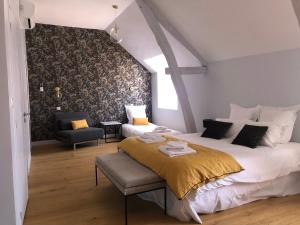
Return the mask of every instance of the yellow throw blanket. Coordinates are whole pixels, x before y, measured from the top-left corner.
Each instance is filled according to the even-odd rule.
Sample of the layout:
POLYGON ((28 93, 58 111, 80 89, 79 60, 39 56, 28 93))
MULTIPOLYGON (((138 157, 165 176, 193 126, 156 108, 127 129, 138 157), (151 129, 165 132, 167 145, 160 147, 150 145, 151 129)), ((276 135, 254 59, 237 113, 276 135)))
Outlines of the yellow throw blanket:
POLYGON ((243 170, 239 163, 229 154, 202 146, 190 143, 187 143, 189 147, 196 150, 197 154, 192 154, 174 157, 170 157, 164 154, 159 151, 159 146, 166 144, 167 141, 179 140, 168 136, 163 136, 167 139, 165 142, 148 144, 141 142, 135 137, 128 138, 119 143, 118 148, 121 149, 134 159, 155 172, 161 177, 165 179, 170 188, 179 199, 183 199, 190 190, 195 189, 209 182, 225 176, 229 174, 239 172, 243 170))

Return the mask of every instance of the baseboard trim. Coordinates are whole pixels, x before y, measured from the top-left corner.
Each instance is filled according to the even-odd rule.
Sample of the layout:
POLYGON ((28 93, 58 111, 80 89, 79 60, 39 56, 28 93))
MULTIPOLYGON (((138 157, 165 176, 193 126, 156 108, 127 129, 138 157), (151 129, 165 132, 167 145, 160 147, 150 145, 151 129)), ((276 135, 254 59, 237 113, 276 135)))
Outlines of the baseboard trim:
POLYGON ((38 146, 52 144, 56 144, 61 143, 59 141, 55 140, 42 140, 44 141, 39 141, 31 142, 31 144, 33 147, 38 146))

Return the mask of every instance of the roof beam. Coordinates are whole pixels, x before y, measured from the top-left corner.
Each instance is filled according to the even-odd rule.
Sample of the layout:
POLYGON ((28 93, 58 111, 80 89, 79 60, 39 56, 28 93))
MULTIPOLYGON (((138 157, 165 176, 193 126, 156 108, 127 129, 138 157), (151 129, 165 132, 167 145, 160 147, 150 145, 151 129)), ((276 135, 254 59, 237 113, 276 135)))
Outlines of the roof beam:
MULTIPOLYGON (((188 75, 201 74, 205 74, 207 71, 207 67, 203 66, 204 67, 178 67, 177 69, 180 71, 181 75, 188 75)), ((170 68, 166 68, 165 71, 166 74, 170 74, 171 73, 170 68)))
POLYGON ((136 0, 137 4, 138 4, 143 15, 146 21, 153 33, 157 42, 163 53, 167 61, 168 65, 170 69, 171 78, 179 100, 181 107, 186 128, 187 132, 191 133, 192 132, 196 132, 196 124, 194 118, 186 89, 184 84, 182 78, 180 71, 178 67, 177 61, 172 49, 164 32, 151 8, 147 5, 145 0, 136 0))
POLYGON ((150 0, 146 1, 145 2, 145 3, 149 8, 152 12, 155 17, 162 26, 175 38, 188 50, 189 50, 192 55, 198 59, 201 64, 201 65, 206 66, 207 64, 206 60, 201 56, 198 52, 186 39, 181 33, 177 31, 177 30, 167 19, 159 10, 150 0))
POLYGON ((293 7, 298 20, 298 24, 300 25, 300 0, 292 0, 293 7))

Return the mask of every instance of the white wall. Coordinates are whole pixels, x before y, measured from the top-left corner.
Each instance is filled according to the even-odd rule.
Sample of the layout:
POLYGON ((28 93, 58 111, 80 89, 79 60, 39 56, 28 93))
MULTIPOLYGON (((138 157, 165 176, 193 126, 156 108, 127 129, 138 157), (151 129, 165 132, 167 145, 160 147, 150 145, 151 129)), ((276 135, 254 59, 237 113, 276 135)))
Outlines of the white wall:
MULTIPOLYGON (((290 50, 241 58, 209 63, 208 68, 209 70, 207 75, 184 75, 183 79, 186 87, 198 130, 202 130, 202 119, 207 118, 224 117, 229 115, 229 104, 233 102, 248 106, 252 106, 258 104, 263 104, 277 106, 285 106, 295 104, 300 104, 300 94, 299 90, 300 82, 300 49, 296 50, 290 50)), ((151 31, 147 25, 136 3, 132 3, 116 20, 118 24, 123 32, 123 42, 120 44, 128 51, 150 71, 155 72, 145 62, 145 60, 156 56, 162 54, 151 31)), ((185 128, 181 110, 166 110, 157 108, 157 82, 155 73, 152 78, 153 114, 154 122, 161 125, 165 125, 185 132, 185 128)), ((193 66, 197 65, 196 60, 171 36, 167 34, 169 40, 175 53, 180 66, 193 66)), ((300 141, 300 118, 295 131, 296 140, 300 141)))
MULTIPOLYGON (((247 57, 213 63, 209 65, 209 72, 206 84, 209 87, 207 95, 208 101, 208 112, 207 116, 211 118, 229 116, 229 103, 237 103, 246 106, 253 106, 257 104, 276 106, 287 106, 295 104, 300 104, 300 49, 296 49, 268 54, 247 57)), ((298 119, 294 134, 294 140, 300 141, 300 119, 298 119)))
MULTIPOLYGON (((121 44, 128 52, 146 67, 149 71, 153 73, 152 78, 152 94, 153 100, 152 109, 154 122, 160 125, 164 125, 181 131, 185 131, 185 127, 182 112, 179 105, 179 110, 173 110, 159 109, 157 106, 157 88, 156 71, 148 65, 145 61, 162 54, 162 52, 158 45, 152 32, 148 26, 137 4, 134 1, 116 20, 123 34, 123 40, 121 44)), ((204 75, 189 75, 184 78, 184 82, 188 91, 190 101, 193 101, 192 110, 197 124, 197 128, 200 129, 202 123, 201 120, 204 116, 205 109, 204 104, 204 92, 205 88, 202 81, 204 75)), ((180 66, 199 66, 200 64, 179 42, 166 32, 167 37, 171 44, 177 59, 180 66)), ((108 26, 107 31, 109 32, 111 26, 108 26)))
POLYGON ((22 91, 23 85, 21 82, 21 76, 25 69, 24 66, 24 46, 25 42, 24 37, 24 30, 20 30, 18 22, 19 1, 15 0, 5 0, 0 2, 0 71, 1 75, 0 79, 0 96, 1 112, 0 123, 1 125, 0 140, 1 145, 0 150, 0 178, 1 182, 0 197, 0 225, 21 225, 23 221, 28 197, 27 170, 27 159, 29 158, 24 150, 23 131, 23 107, 24 96, 22 91))

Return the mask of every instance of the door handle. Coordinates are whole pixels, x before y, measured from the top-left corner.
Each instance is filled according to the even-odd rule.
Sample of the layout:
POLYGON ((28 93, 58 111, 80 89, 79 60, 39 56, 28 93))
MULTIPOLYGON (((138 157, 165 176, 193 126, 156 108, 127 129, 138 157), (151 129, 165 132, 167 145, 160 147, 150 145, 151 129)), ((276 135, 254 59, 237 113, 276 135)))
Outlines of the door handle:
POLYGON ((30 113, 23 113, 24 121, 25 124, 27 121, 27 119, 26 118, 30 116, 30 113))
POLYGON ((23 116, 25 117, 30 116, 30 113, 24 113, 23 116))

